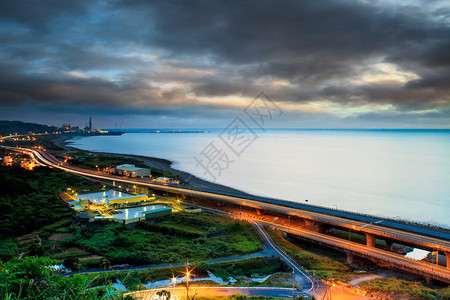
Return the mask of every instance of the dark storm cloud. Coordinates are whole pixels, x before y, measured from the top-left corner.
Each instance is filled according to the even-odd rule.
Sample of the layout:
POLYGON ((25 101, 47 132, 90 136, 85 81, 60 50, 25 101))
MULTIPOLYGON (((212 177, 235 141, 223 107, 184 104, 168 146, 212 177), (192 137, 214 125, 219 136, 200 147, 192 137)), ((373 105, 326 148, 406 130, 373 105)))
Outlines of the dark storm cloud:
POLYGON ((401 8, 372 6, 352 1, 312 1, 308 2, 288 1, 241 1, 237 3, 204 1, 189 2, 181 1, 167 1, 155 2, 149 7, 145 1, 121 1, 120 6, 132 12, 138 10, 148 12, 157 31, 147 42, 162 47, 173 56, 196 56, 200 54, 212 57, 216 62, 248 67, 241 71, 243 80, 232 82, 226 79, 221 81, 205 79, 203 83, 195 87, 194 91, 202 95, 236 95, 249 90, 241 87, 249 82, 245 79, 266 76, 288 80, 300 86, 316 88, 316 95, 304 94, 298 90, 285 99, 291 101, 309 101, 313 98, 328 96, 337 102, 346 103, 350 98, 395 104, 401 106, 421 106, 436 102, 448 104, 448 90, 444 84, 449 76, 450 48, 450 29, 448 25, 439 23, 419 7, 408 6, 401 8), (417 73, 424 77, 402 86, 393 87, 389 84, 369 84, 362 87, 349 85, 345 87, 345 93, 332 95, 327 92, 334 89, 331 83, 324 89, 320 87, 330 79, 357 76, 361 68, 376 58, 397 65, 407 71, 417 73), (433 92, 418 90, 419 85, 431 85, 433 92))
MULTIPOLYGON (((406 114, 424 110, 438 110, 433 116, 440 125, 448 121, 450 65, 450 12, 440 1, 423 1, 419 4, 395 5, 389 2, 345 0, 339 1, 174 1, 115 0, 83 1, 30 1, 4 1, 0 5, 0 63, 5 74, 0 78, 0 106, 10 106, 14 103, 33 103, 64 110, 70 105, 81 112, 95 110, 113 114, 135 113, 182 116, 185 111, 194 114, 199 118, 236 110, 220 102, 212 104, 197 99, 230 96, 253 98, 260 90, 266 90, 280 101, 292 104, 306 104, 316 101, 327 101, 349 108, 363 106, 391 104, 399 112, 406 114), (376 64, 395 65, 395 71, 416 75, 399 79, 394 74, 366 82, 362 78, 379 76, 376 64)), ((368 112, 355 118, 372 118, 368 112)))
MULTIPOLYGON (((441 51, 440 42, 448 40, 449 28, 440 28, 425 15, 408 14, 390 8, 366 5, 355 1, 224 1, 154 1, 151 6, 145 1, 132 0, 120 2, 120 7, 133 13, 138 10, 149 12, 139 16, 152 19, 151 23, 157 31, 148 38, 147 43, 159 45, 174 55, 189 55, 208 54, 216 58, 242 64, 259 63, 275 60, 287 61, 293 58, 303 61, 313 59, 312 65, 316 64, 322 69, 320 57, 329 65, 335 62, 329 58, 349 60, 366 59, 372 55, 393 56, 402 48, 401 53, 419 51, 416 56, 426 55, 420 51, 441 51)), ((443 59, 449 59, 447 54, 443 59)), ((295 65, 296 60, 290 63, 295 65)))
POLYGON ((0 1, 0 18, 5 21, 25 26, 37 31, 44 30, 52 30, 47 26, 58 19, 78 17, 85 15, 88 9, 87 4, 91 1, 82 1, 84 0, 74 1, 46 0, 32 0, 28 1, 0 1))

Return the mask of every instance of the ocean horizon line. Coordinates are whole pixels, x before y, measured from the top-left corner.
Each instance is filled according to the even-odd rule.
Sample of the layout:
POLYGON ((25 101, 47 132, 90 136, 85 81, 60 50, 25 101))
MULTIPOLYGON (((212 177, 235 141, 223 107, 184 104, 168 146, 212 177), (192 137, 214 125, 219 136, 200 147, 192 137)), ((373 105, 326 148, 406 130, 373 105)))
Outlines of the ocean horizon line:
MULTIPOLYGON (((262 129, 258 127, 249 127, 249 129, 254 130, 267 130, 294 131, 298 130, 299 131, 422 131, 426 132, 435 131, 449 131, 450 133, 450 128, 266 128, 262 129)), ((151 131, 202 131, 223 130, 227 127, 218 127, 216 128, 102 128, 102 130, 115 131, 142 131, 146 130, 151 131)))

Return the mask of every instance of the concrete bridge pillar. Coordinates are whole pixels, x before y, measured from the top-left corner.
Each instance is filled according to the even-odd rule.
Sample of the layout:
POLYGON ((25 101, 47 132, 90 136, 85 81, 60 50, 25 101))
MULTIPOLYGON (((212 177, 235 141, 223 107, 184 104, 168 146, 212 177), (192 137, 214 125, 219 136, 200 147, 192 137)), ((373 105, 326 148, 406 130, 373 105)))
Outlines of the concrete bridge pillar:
POLYGON ((324 228, 322 223, 319 223, 308 219, 304 219, 305 224, 305 228, 308 228, 310 230, 321 233, 324 233, 324 228))
POLYGON ((386 244, 386 247, 388 251, 391 251, 392 250, 393 240, 387 239, 385 240, 386 244))
POLYGON ((314 226, 314 230, 319 233, 324 233, 324 228, 323 224, 319 223, 315 223, 314 226))
POLYGON ((365 234, 366 236, 366 246, 371 247, 375 247, 375 243, 376 237, 372 234, 367 233, 365 234))
POLYGON ((347 258, 347 263, 352 264, 353 264, 354 258, 354 257, 353 253, 349 252, 346 252, 347 258))
POLYGON ((445 252, 446 258, 446 264, 447 268, 450 268, 450 252, 445 252))

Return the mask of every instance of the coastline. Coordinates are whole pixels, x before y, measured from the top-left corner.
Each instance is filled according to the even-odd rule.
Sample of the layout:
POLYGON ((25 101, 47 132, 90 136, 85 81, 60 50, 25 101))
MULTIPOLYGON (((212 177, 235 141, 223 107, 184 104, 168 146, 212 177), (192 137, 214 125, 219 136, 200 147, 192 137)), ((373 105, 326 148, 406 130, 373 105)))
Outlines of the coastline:
MULTIPOLYGON (((227 186, 208 181, 197 177, 187 172, 176 169, 172 167, 173 161, 162 158, 151 157, 138 155, 117 153, 90 151, 81 149, 71 146, 70 140, 78 136, 76 135, 58 135, 60 136, 50 138, 51 143, 61 149, 64 149, 68 151, 79 151, 89 153, 112 155, 125 158, 132 158, 141 161, 147 166, 156 168, 173 173, 185 182, 189 183, 192 187, 196 188, 212 190, 246 196, 253 196, 260 197, 255 195, 227 186)), ((371 214, 332 208, 318 205, 296 203, 311 208, 321 208, 321 209, 337 211, 350 214, 371 217, 376 217, 376 218, 399 224, 405 224, 427 228, 450 234, 450 227, 441 224, 437 224, 430 222, 425 222, 413 221, 409 219, 396 219, 388 216, 374 215, 371 214)), ((275 200, 288 203, 292 203, 292 201, 281 199, 273 199, 275 200)))
POLYGON ((102 154, 113 155, 125 158, 133 158, 141 161, 147 166, 164 170, 172 173, 178 176, 182 181, 187 183, 196 188, 215 190, 221 192, 232 193, 247 196, 250 194, 237 189, 205 180, 197 177, 187 172, 176 169, 172 167, 173 161, 161 158, 137 155, 105 152, 88 151, 71 146, 70 138, 71 140, 75 136, 62 136, 52 139, 53 144, 63 149, 70 151, 78 151, 102 154))

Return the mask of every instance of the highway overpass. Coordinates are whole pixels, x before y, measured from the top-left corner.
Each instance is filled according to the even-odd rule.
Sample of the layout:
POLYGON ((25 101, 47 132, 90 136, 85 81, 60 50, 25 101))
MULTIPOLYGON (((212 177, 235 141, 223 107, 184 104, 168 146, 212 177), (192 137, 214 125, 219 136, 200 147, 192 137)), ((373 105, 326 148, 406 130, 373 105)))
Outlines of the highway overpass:
POLYGON ((191 198, 206 199, 213 201, 218 205, 223 202, 239 206, 244 206, 255 210, 258 214, 272 213, 290 216, 303 220, 305 228, 294 227, 283 224, 277 224, 279 229, 319 243, 380 262, 382 261, 398 268, 424 275, 429 278, 433 278, 450 283, 450 236, 448 232, 379 218, 372 216, 314 206, 276 199, 246 195, 238 195, 199 189, 175 185, 158 184, 140 179, 134 179, 110 175, 66 165, 51 155, 41 150, 29 149, 17 149, 34 156, 36 160, 46 165, 76 174, 99 180, 108 181, 115 184, 142 185, 153 189, 187 196, 191 198), (388 245, 394 242, 410 245, 418 248, 442 252, 447 256, 447 268, 420 261, 408 260, 402 256, 388 251, 379 249, 374 247, 376 238, 385 239, 388 245), (322 233, 325 226, 335 226, 366 234, 367 245, 363 245, 345 241, 322 233))

